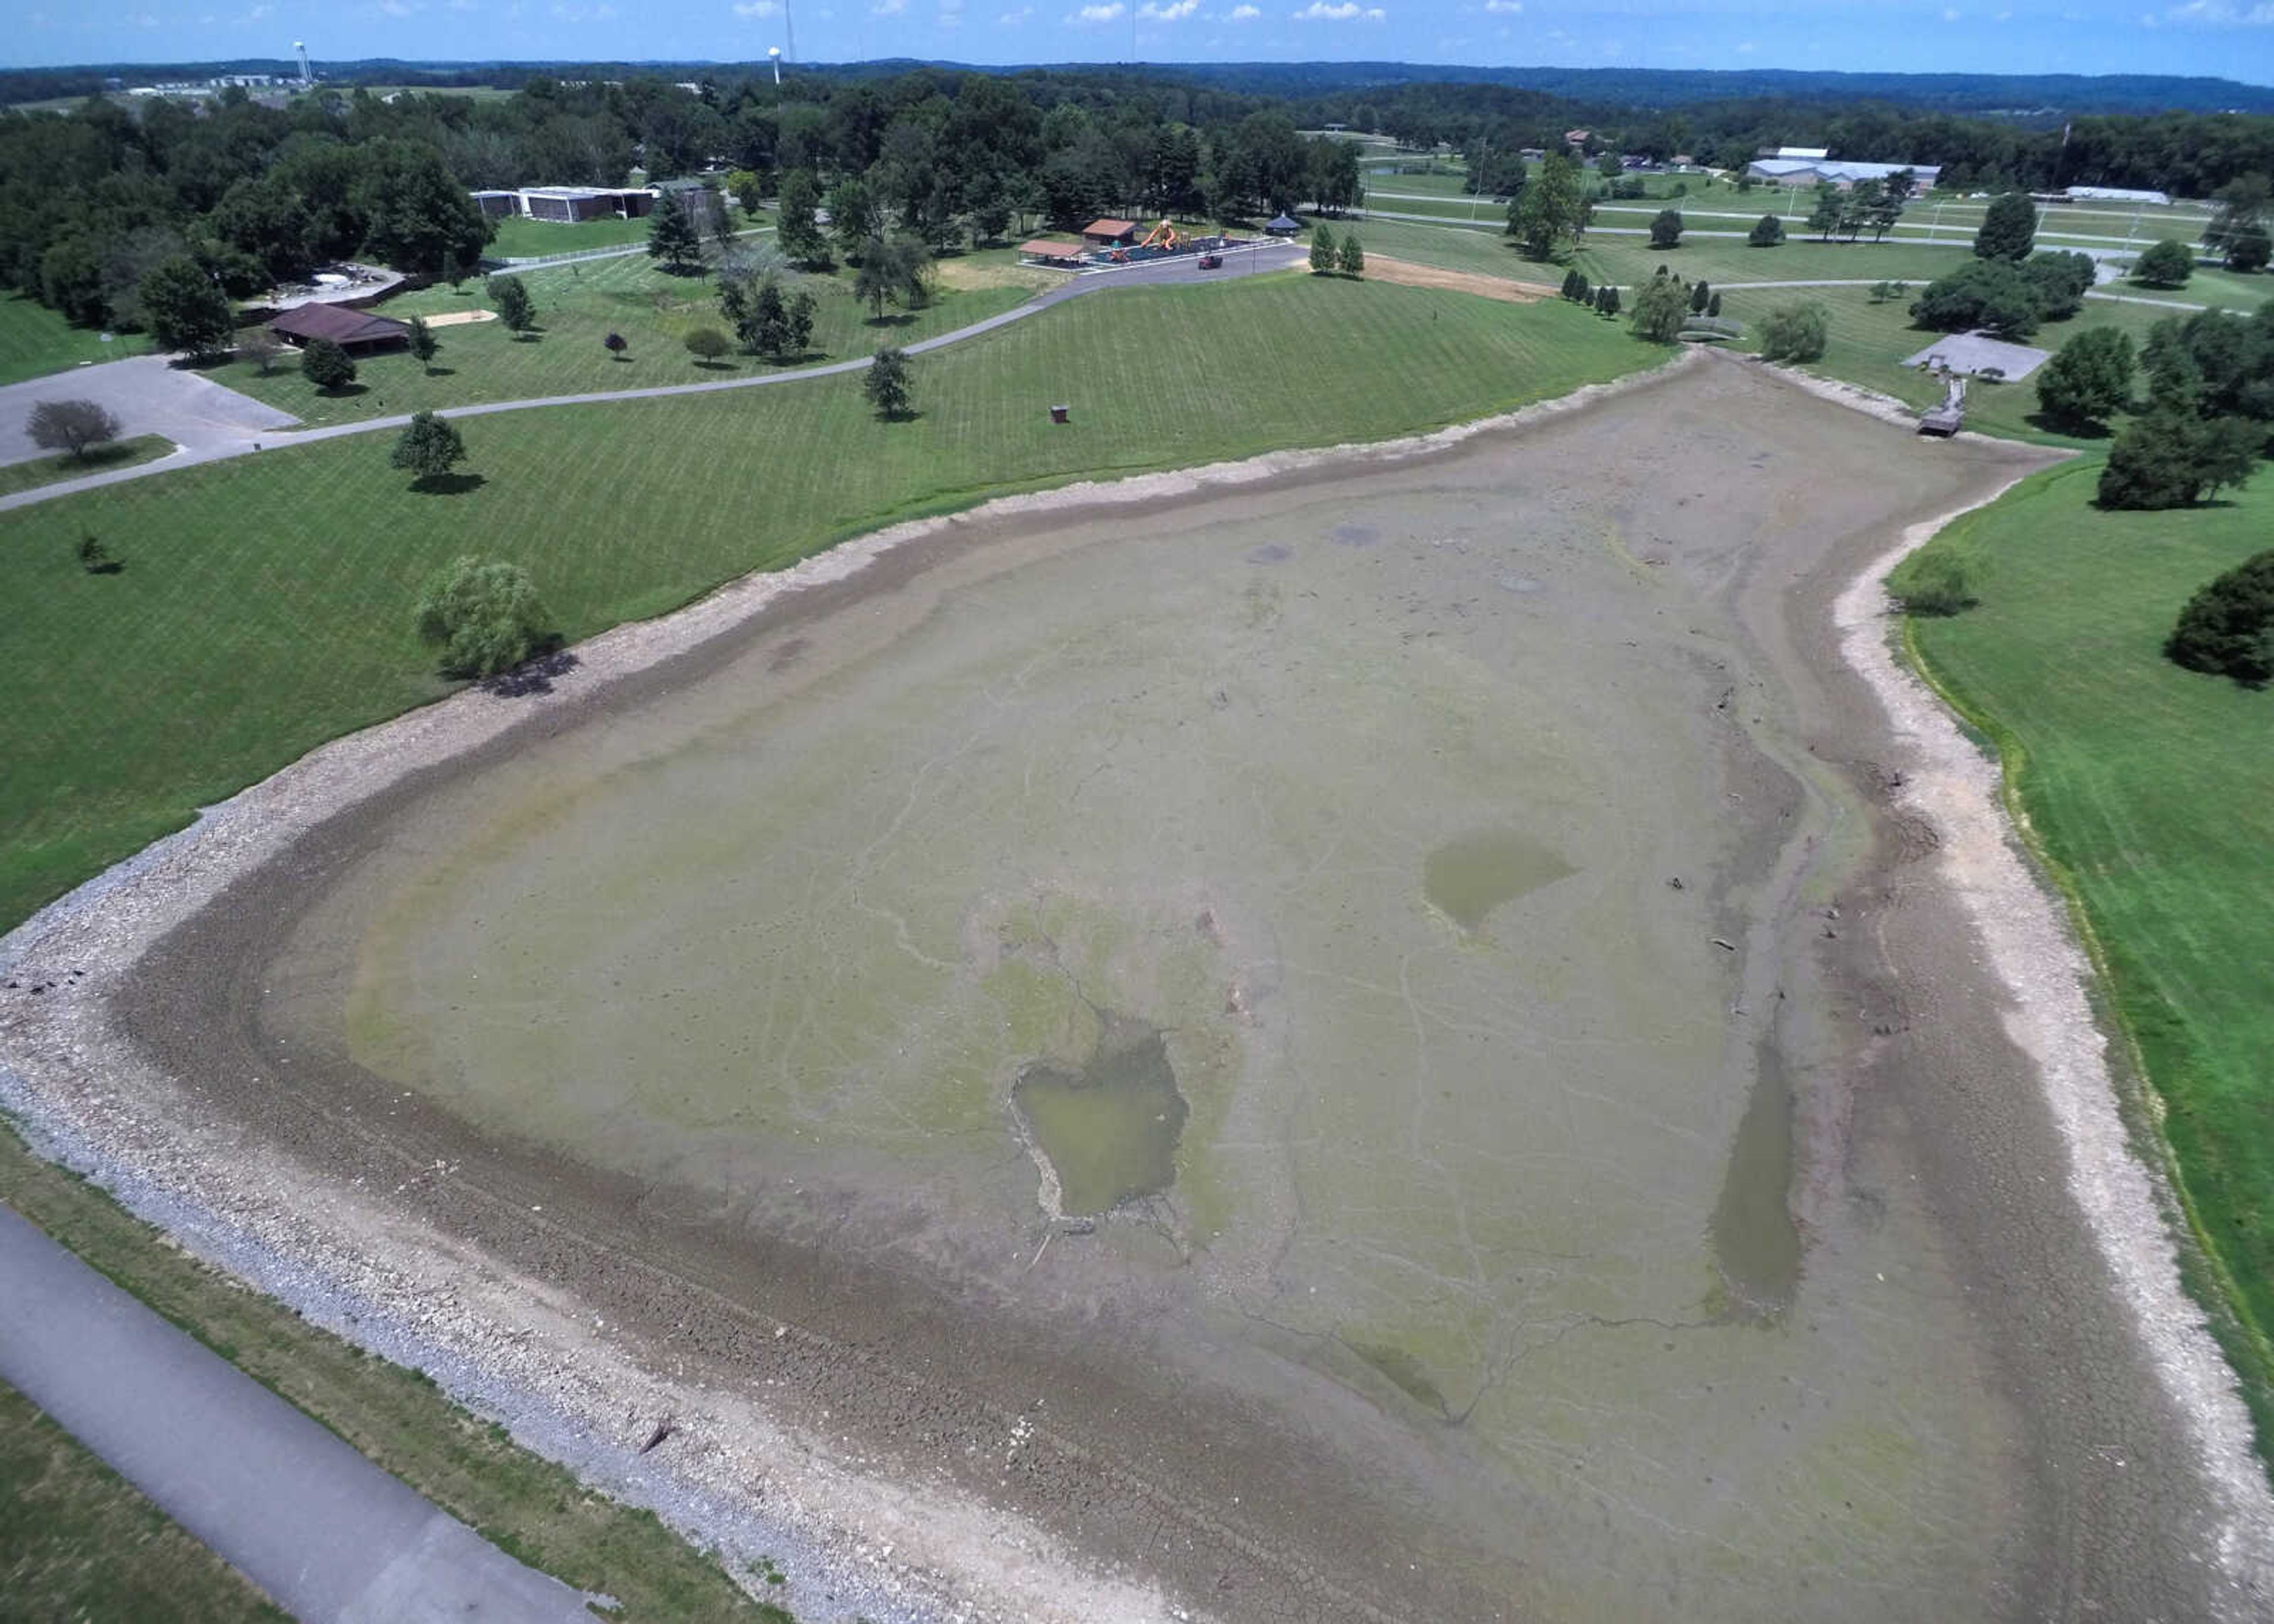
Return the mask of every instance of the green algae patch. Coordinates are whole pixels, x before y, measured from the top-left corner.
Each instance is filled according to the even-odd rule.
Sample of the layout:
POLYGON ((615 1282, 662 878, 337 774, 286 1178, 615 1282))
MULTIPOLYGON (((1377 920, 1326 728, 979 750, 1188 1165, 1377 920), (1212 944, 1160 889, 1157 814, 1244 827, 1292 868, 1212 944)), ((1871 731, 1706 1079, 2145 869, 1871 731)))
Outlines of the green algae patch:
POLYGON ((1058 1209, 1063 1215, 1093 1215, 1168 1189, 1176 1177, 1176 1154, 1189 1109, 1179 1091, 1164 1039, 1157 1030, 1110 1019, 1097 1052, 1088 1064, 1073 1071, 1043 1061, 1026 1067, 1013 1089, 1013 1102, 1034 1143, 1047 1160, 1058 1186, 1058 1209))
POLYGON ((1560 854, 1532 838, 1513 830, 1486 830, 1460 836, 1429 852, 1423 865, 1423 890, 1427 901, 1465 930, 1476 931, 1496 908, 1576 872, 1560 854))

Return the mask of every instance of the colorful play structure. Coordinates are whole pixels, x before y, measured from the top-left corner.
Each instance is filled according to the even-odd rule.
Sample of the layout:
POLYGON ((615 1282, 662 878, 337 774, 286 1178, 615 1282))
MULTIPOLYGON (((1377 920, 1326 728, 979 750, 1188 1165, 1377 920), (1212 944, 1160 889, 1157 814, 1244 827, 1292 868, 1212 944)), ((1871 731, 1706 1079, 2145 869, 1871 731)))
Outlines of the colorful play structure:
POLYGON ((1067 269, 1097 268, 1173 256, 1216 254, 1225 248, 1240 245, 1237 240, 1219 235, 1202 237, 1179 230, 1171 221, 1163 219, 1140 238, 1134 224, 1117 220, 1096 221, 1083 234, 1088 242, 1080 244, 1063 239, 1037 239, 1020 245, 1028 262, 1067 269))

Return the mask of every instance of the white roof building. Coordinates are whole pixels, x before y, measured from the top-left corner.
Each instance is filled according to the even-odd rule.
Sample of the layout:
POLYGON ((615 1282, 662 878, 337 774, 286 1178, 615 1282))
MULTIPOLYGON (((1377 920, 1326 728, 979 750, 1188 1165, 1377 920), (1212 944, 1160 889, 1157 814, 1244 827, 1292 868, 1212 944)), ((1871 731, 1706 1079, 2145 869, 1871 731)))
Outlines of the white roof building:
POLYGON ((2072 202, 2095 201, 2168 206, 2172 199, 2163 191, 2072 185, 2065 189, 2065 196, 2072 202))
POLYGON ((1921 192, 1932 189, 1939 174, 1939 166, 1780 157, 1754 160, 1746 171, 1753 178, 1781 185, 1813 186, 1826 180, 1844 190, 1867 179, 1883 180, 1901 171, 1909 169, 1921 192))
POLYGON ((1829 155, 1829 149, 1790 147, 1779 147, 1763 155, 1771 159, 1814 161, 1826 159, 1829 155))

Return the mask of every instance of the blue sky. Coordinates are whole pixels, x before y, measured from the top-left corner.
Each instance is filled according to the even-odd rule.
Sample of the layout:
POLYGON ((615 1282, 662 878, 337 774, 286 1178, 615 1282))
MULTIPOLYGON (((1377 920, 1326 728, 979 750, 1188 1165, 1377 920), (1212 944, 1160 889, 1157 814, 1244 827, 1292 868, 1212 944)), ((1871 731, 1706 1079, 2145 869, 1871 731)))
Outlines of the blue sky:
POLYGON ((816 61, 895 56, 989 63, 1128 60, 1133 52, 1146 61, 1362 59, 1483 64, 2211 74, 2274 83, 2274 0, 1902 0, 1868 5, 1834 0, 11 0, 18 21, 0 57, 15 66, 109 60, 200 60, 288 51, 301 38, 315 57, 753 60, 787 40, 784 6, 794 8, 797 55, 816 61))

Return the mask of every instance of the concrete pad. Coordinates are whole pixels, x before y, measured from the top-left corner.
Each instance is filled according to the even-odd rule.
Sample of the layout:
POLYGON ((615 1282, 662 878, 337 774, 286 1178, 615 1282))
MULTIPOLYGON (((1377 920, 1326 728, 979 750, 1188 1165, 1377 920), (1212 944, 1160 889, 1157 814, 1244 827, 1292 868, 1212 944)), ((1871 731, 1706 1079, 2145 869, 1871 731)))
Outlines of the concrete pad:
POLYGON ((33 408, 42 401, 88 399, 104 405, 119 417, 124 438, 158 432, 196 453, 247 447, 260 433, 291 427, 297 418, 159 357, 138 357, 87 366, 0 388, 0 464, 49 455, 32 441, 27 426, 33 408))

